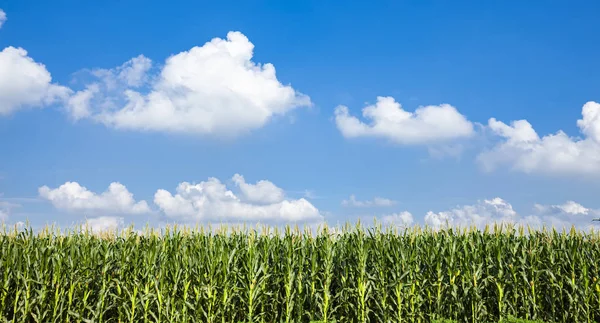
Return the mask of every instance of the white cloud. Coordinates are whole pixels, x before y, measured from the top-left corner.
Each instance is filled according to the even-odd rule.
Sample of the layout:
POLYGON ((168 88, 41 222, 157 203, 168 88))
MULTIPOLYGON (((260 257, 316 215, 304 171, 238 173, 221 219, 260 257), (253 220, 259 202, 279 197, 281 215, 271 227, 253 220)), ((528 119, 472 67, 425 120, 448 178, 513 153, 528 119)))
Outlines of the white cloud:
MULTIPOLYGON (((12 209, 17 208, 22 206, 19 204, 12 203, 5 201, 0 201, 0 222, 5 221, 8 219, 12 209)), ((0 196, 2 195, 1 193, 0 196)))
POLYGON ((29 57, 27 51, 21 48, 8 47, 0 52, 0 91, 0 116, 4 115, 8 115, 19 109, 30 107, 42 107, 67 99, 71 92, 68 88, 52 83, 51 75, 43 64, 35 62, 32 58, 29 57))
POLYGON ((92 113, 89 106, 90 102, 94 96, 101 90, 98 84, 91 84, 86 87, 86 90, 78 91, 68 99, 66 107, 71 117, 76 120, 89 117, 92 113))
POLYGON ((393 200, 385 198, 379 197, 374 197, 373 200, 360 201, 356 199, 355 195, 351 195, 348 200, 343 200, 341 204, 344 206, 355 207, 371 207, 373 206, 382 207, 395 205, 397 202, 393 200))
POLYGON ((123 184, 115 182, 110 184, 107 191, 99 194, 90 191, 76 182, 67 182, 56 189, 51 189, 47 186, 40 187, 38 191, 41 197, 51 202, 57 208, 72 211, 86 211, 105 212, 123 214, 139 214, 151 212, 151 211, 146 201, 142 201, 136 202, 132 195, 123 184))
MULTIPOLYGON (((142 85, 148 81, 148 72, 152 66, 152 61, 142 55, 140 55, 132 59, 127 62, 121 66, 112 71, 106 71, 105 82, 107 82, 107 77, 111 82, 118 83, 114 80, 109 78, 115 77, 121 82, 123 82, 127 85, 133 87, 138 87, 142 85)), ((98 71, 99 73, 102 71, 98 71)))
POLYGON ((565 229, 569 229, 573 226, 581 230, 588 230, 593 229, 596 231, 600 230, 600 225, 596 222, 592 222, 593 219, 600 217, 600 210, 589 209, 580 204, 573 201, 567 201, 566 203, 559 205, 544 205, 536 204, 534 207, 534 213, 526 218, 528 223, 535 227, 548 226, 546 227, 552 226, 560 230, 565 229))
POLYGON ((436 213, 430 211, 425 215, 425 224, 434 228, 475 226, 480 229, 489 224, 500 223, 529 226, 535 229, 548 228, 554 227, 558 230, 569 229, 573 226, 579 230, 588 230, 592 228, 599 231, 600 225, 591 221, 600 215, 600 210, 595 210, 589 209, 573 201, 569 201, 560 205, 544 205, 536 204, 533 213, 525 215, 518 214, 513 208, 511 204, 498 197, 493 199, 480 201, 473 205, 460 206, 448 211, 436 213))
POLYGON ((565 175, 600 175, 600 104, 595 102, 587 102, 582 109, 583 118, 577 121, 577 125, 585 138, 578 138, 570 137, 561 130, 554 134, 547 135, 540 138, 529 122, 525 120, 512 121, 510 126, 491 117, 488 123, 489 129, 504 140, 488 151, 481 153, 478 157, 478 161, 486 171, 491 171, 501 166, 507 166, 513 170, 529 173, 556 174, 565 175))
POLYGON ((305 190, 304 189, 303 196, 309 199, 316 199, 320 197, 312 190, 305 190))
POLYGON ((7 20, 7 16, 5 12, 1 9, 0 10, 0 29, 7 20))
MULTIPOLYGON (((257 194, 254 202, 249 200, 247 194, 242 193, 242 199, 236 195, 215 177, 196 184, 185 182, 179 184, 174 195, 162 188, 155 193, 154 201, 164 213, 168 217, 189 222, 277 222, 299 222, 322 221, 322 216, 317 208, 303 198, 295 200, 274 198, 272 194, 257 194), (259 200, 264 203, 255 203, 259 200)), ((268 185, 266 191, 277 192, 268 185)), ((259 189, 257 184, 250 191, 259 189)))
POLYGON ((408 227, 413 224, 414 221, 413 216, 410 212, 404 211, 403 212, 397 213, 392 214, 383 216, 381 219, 384 225, 388 225, 402 227, 408 227))
POLYGON ((486 224, 497 223, 515 223, 518 219, 518 214, 513 209, 512 205, 498 197, 493 199, 480 201, 477 204, 461 206, 448 211, 436 213, 429 211, 425 216, 425 224, 431 227, 437 228, 446 227, 456 227, 454 226, 466 227, 475 226, 479 228, 485 227, 486 224))
POLYGON ((590 211, 589 209, 584 207, 580 204, 573 201, 568 201, 564 204, 555 206, 553 206, 564 212, 571 215, 585 214, 584 215, 589 213, 590 211))
POLYGON ((276 186, 271 182, 266 180, 261 180, 254 184, 250 184, 246 183, 244 177, 238 174, 235 174, 232 179, 234 182, 240 189, 243 198, 249 202, 267 204, 280 203, 284 198, 284 191, 280 188, 276 186))
POLYGON ((281 116, 296 108, 313 104, 308 97, 279 82, 273 64, 258 64, 252 61, 254 46, 241 32, 229 32, 226 39, 215 38, 205 44, 169 57, 158 74, 150 73, 151 61, 143 56, 136 57, 120 67, 110 70, 97 70, 92 72, 99 80, 101 91, 96 92, 86 89, 87 93, 78 103, 84 105, 70 111, 89 111, 88 116, 109 126, 123 129, 140 130, 233 137, 261 127, 275 116, 281 116))
POLYGON ((402 106, 391 97, 378 97, 376 105, 369 105, 362 110, 363 117, 370 120, 369 124, 363 122, 356 117, 350 115, 347 106, 338 106, 335 110, 335 119, 337 127, 344 137, 350 138, 363 137, 379 137, 388 139, 399 144, 424 144, 437 143, 459 138, 470 137, 474 132, 473 124, 469 121, 452 106, 445 104, 437 106, 426 106, 420 107, 413 112, 403 110, 402 106))
POLYGON ((93 233, 97 233, 109 231, 115 231, 119 228, 123 226, 124 222, 124 218, 120 217, 108 216, 101 216, 99 217, 87 219, 82 229, 89 229, 93 233))

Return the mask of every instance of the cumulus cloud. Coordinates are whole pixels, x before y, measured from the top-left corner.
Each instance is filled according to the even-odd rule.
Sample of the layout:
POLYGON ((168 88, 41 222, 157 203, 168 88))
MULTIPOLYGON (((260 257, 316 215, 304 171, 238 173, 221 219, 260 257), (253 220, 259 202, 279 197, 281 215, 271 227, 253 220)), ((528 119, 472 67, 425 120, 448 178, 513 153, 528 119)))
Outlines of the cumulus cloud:
POLYGON ((250 184, 246 183, 244 177, 238 174, 235 174, 232 179, 239 188, 243 197, 246 201, 254 203, 267 204, 280 203, 284 198, 284 191, 280 188, 276 186, 271 182, 266 180, 261 180, 254 184, 250 184))
MULTIPOLYGON (((190 222, 299 222, 322 221, 322 216, 317 208, 303 198, 295 200, 291 199, 284 199, 282 195, 279 195, 282 191, 271 183, 266 181, 258 183, 245 188, 239 196, 227 188, 222 182, 215 178, 209 178, 208 180, 195 184, 184 182, 179 184, 174 195, 162 188, 155 193, 154 202, 164 213, 167 217, 190 222)), ((245 183, 242 176, 237 175, 232 178, 235 183, 245 183)))
POLYGON ((579 230, 600 229, 600 225, 595 224, 592 220, 600 215, 600 211, 589 209, 573 201, 569 201, 560 205, 544 205, 536 204, 533 212, 523 215, 519 214, 515 211, 510 203, 498 197, 490 200, 478 201, 476 204, 460 206, 450 210, 437 213, 432 212, 428 212, 425 217, 425 224, 434 228, 457 227, 466 227, 475 226, 481 229, 487 225, 500 224, 509 224, 529 226, 535 229, 540 229, 544 227, 549 228, 553 227, 559 230, 565 229, 569 229, 573 226, 579 230))
POLYGON ((132 193, 129 192, 125 186, 117 182, 111 183, 105 192, 99 194, 91 191, 76 182, 67 182, 58 188, 52 189, 47 186, 40 187, 38 190, 41 197, 51 202, 56 208, 71 211, 85 211, 104 212, 122 214, 141 214, 151 212, 151 211, 146 201, 142 201, 136 202, 132 193))
POLYGON ((400 227, 407 227, 413 224, 414 221, 413 216, 410 212, 404 211, 403 212, 390 214, 384 216, 380 218, 384 225, 386 225, 400 227))
POLYGON ((109 231, 114 231, 118 229, 124 225, 124 218, 120 217, 108 216, 102 216, 98 217, 87 219, 82 229, 87 229, 94 233, 104 232, 109 231))
MULTIPOLYGON (((22 206, 19 204, 12 203, 5 201, 0 201, 0 222, 6 221, 8 219, 12 209, 17 208, 22 206)), ((1 194, 0 194, 1 197, 3 195, 1 194)))
POLYGON ((363 118, 371 120, 368 124, 349 114, 348 106, 338 106, 335 110, 335 120, 337 127, 344 137, 350 138, 363 137, 378 137, 388 139, 399 144, 427 144, 444 142, 453 139, 469 137, 474 133, 473 124, 469 121, 452 106, 447 104, 436 106, 426 106, 420 107, 413 112, 405 111, 400 104, 391 97, 377 97, 377 104, 365 107, 362 111, 363 118))
POLYGON ((576 122, 584 138, 570 137, 561 130, 555 133, 540 137, 529 122, 525 120, 512 121, 509 125, 492 118, 488 121, 488 128, 503 140, 490 150, 482 153, 478 156, 478 161, 486 171, 491 171, 501 166, 507 166, 513 170, 528 173, 554 174, 565 175, 600 175, 600 104, 589 101, 582 107, 582 118, 576 122))
POLYGON ((7 20, 7 16, 5 12, 1 9, 0 10, 0 29, 7 20))
POLYGON ((437 228, 446 227, 467 227, 474 226, 481 228, 488 224, 495 223, 516 223, 518 220, 518 214, 513 209, 512 205, 499 197, 488 200, 484 200, 472 205, 468 205, 457 207, 451 210, 436 213, 429 211, 425 216, 425 224, 431 227, 437 228))
POLYGON ((284 115, 295 108, 312 105, 309 97, 298 92, 289 85, 282 84, 276 77, 275 67, 271 63, 259 64, 252 61, 254 46, 241 32, 229 32, 226 39, 215 38, 205 44, 169 57, 158 73, 152 73, 152 62, 144 56, 137 57, 114 69, 92 71, 97 80, 78 93, 78 99, 73 101, 69 108, 75 118, 88 117, 112 127, 123 129, 222 136, 236 136, 261 127, 274 117, 284 115))
POLYGON ((152 66, 152 61, 144 56, 140 55, 137 57, 133 58, 122 65, 112 70, 100 69, 94 71, 93 74, 103 80, 103 81, 110 89, 117 88, 119 84, 124 84, 131 87, 139 87, 149 80, 148 72, 152 66))
POLYGON ((98 84, 90 84, 83 90, 77 92, 70 97, 69 98, 66 105, 66 108, 70 115, 73 120, 78 120, 84 118, 90 117, 91 113, 92 113, 89 106, 90 102, 95 95, 100 92, 100 88, 98 84))
POLYGON ((35 62, 30 56, 29 58, 27 51, 21 48, 8 47, 0 52, 0 91, 0 116, 4 115, 8 115, 19 109, 30 107, 43 107, 58 102, 66 100, 71 93, 71 89, 52 83, 51 75, 43 64, 35 62))
POLYGON ((343 200, 341 204, 344 206, 353 207, 372 207, 374 206, 379 207, 383 207, 395 205, 397 202, 393 200, 385 198, 379 197, 375 197, 371 200, 360 201, 356 199, 355 195, 351 195, 348 200, 343 200))
POLYGON ((583 214, 585 215, 589 213, 590 209, 584 207, 580 204, 573 201, 568 201, 562 205, 558 205, 552 206, 565 213, 573 215, 583 214))
POLYGON ((589 209, 580 204, 573 201, 567 201, 566 203, 559 205, 544 205, 536 204, 534 207, 534 213, 526 218, 526 222, 535 227, 550 226, 554 227, 560 230, 565 229, 569 229, 574 225, 577 229, 588 230, 594 229, 596 231, 600 230, 600 225, 596 222, 592 222, 592 220, 600 216, 600 210, 589 209))

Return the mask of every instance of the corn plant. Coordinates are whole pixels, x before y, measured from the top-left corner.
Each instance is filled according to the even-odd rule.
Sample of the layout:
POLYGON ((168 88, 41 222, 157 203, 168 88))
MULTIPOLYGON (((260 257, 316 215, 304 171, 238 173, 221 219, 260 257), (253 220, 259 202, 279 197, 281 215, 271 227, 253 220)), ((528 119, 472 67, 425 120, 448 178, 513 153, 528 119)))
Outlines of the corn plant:
POLYGON ((347 225, 333 231, 325 225, 315 233, 309 228, 289 227, 280 231, 267 228, 202 228, 170 227, 160 230, 147 229, 142 232, 129 230, 95 233, 84 230, 61 231, 53 226, 35 233, 32 229, 5 229, 0 236, 0 317, 3 322, 156 322, 261 323, 348 322, 352 323, 427 322, 449 320, 456 322, 516 322, 520 319, 544 322, 600 322, 600 235, 596 232, 541 230, 497 225, 480 230, 472 228, 453 228, 438 230, 417 227, 401 231, 376 225, 371 227, 347 225))

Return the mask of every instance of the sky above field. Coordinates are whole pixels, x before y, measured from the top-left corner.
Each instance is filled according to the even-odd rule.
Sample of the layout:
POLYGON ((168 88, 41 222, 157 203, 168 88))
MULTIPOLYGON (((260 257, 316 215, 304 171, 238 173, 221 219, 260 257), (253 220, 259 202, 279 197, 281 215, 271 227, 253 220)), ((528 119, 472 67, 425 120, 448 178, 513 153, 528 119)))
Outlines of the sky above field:
POLYGON ((0 219, 10 226, 28 221, 33 228, 55 223, 63 228, 87 222, 95 230, 126 226, 211 223, 327 224, 374 220, 402 227, 412 225, 478 225, 503 222, 589 229, 600 211, 600 25, 597 21, 598 1, 425 1, 412 3, 396 1, 152 1, 0 0, 0 219))

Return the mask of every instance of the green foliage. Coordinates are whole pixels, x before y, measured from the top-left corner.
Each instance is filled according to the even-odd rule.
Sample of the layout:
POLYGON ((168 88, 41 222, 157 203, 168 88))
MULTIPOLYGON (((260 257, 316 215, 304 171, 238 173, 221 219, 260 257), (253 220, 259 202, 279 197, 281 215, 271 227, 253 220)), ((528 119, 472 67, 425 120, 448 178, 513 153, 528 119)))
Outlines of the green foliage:
POLYGON ((35 235, 31 230, 0 234, 0 317, 7 322, 191 322, 225 323, 236 322, 256 323, 337 322, 361 323, 388 322, 587 322, 600 322, 600 235, 574 232, 538 231, 527 232, 522 228, 515 229, 430 231, 417 228, 401 232, 345 226, 344 230, 323 228, 318 234, 296 228, 277 233, 265 227, 254 230, 210 230, 170 229, 140 233, 130 231, 96 234, 75 232, 63 233, 49 229, 35 235), (530 321, 509 319, 519 317, 530 321))
POLYGON ((547 323, 540 320, 529 320, 517 318, 509 318, 504 320, 503 319, 502 323, 547 323))
MULTIPOLYGON (((531 320, 515 318, 510 317, 510 318, 503 319, 501 322, 504 323, 547 323, 549 322, 544 322, 540 320, 531 320)), ((435 320, 431 322, 433 323, 458 323, 458 321, 446 319, 438 319, 440 320, 435 320)))

